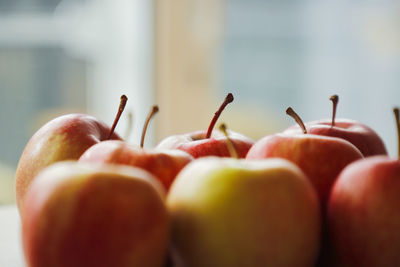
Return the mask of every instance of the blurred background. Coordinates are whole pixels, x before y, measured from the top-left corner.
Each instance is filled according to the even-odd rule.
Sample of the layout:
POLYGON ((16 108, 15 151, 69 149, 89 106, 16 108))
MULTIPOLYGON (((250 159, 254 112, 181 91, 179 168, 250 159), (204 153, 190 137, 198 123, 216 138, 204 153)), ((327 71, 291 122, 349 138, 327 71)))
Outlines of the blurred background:
POLYGON ((222 115, 221 121, 225 121, 230 129, 243 133, 256 140, 264 135, 283 130, 294 122, 284 113, 289 104, 307 121, 331 117, 331 104, 328 97, 339 93, 340 99, 337 116, 358 120, 370 126, 380 134, 391 155, 395 156, 397 146, 392 107, 400 103, 400 2, 393 0, 372 1, 316 0, 293 1, 289 0, 162 0, 0 0, 0 204, 14 202, 14 173, 24 146, 35 131, 47 121, 62 114, 76 112, 89 113, 111 125, 122 93, 128 96, 128 107, 117 128, 122 135, 126 132, 128 111, 133 113, 133 131, 127 140, 138 144, 143 123, 151 105, 158 104, 161 110, 150 126, 145 146, 152 146, 166 136, 206 128, 212 116, 227 93, 232 92, 236 99, 222 115))

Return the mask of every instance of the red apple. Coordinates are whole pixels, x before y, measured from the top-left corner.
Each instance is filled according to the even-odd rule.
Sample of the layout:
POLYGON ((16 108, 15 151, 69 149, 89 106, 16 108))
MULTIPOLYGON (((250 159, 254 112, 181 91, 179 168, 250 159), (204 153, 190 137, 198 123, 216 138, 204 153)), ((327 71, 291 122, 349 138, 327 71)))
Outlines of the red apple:
POLYGON ((156 176, 162 183, 166 190, 168 190, 172 182, 184 166, 194 159, 193 157, 187 153, 183 151, 175 149, 143 149, 145 134, 150 120, 154 114, 158 111, 158 107, 154 106, 146 120, 143 130, 140 147, 128 144, 122 141, 114 140, 102 142, 91 147, 80 157, 79 161, 83 162, 112 163, 127 165, 143 168, 156 176))
POLYGON ((106 124, 91 116, 84 114, 70 114, 61 116, 50 121, 43 126, 31 137, 22 154, 19 161, 16 172, 16 199, 20 210, 25 193, 31 182, 39 171, 55 162, 66 160, 78 159, 83 153, 86 150, 93 145, 105 140, 112 139, 121 139, 114 131, 117 122, 127 101, 126 96, 122 95, 120 107, 112 128, 108 127, 106 124))
POLYGON ((89 148, 81 157, 79 161, 84 162, 113 163, 139 167, 148 171, 154 175, 159 180, 167 191, 176 176, 186 164, 193 160, 193 157, 184 151, 178 150, 145 149, 132 145, 127 144, 126 142, 114 140, 102 142, 89 148))
MULTIPOLYGON (((377 156, 360 160, 346 167, 340 175, 332 190, 328 208, 329 227, 338 266, 400 266, 400 158, 400 147, 398 159, 391 159, 386 156, 377 156)), ((397 110, 396 121, 399 130, 400 126, 397 110)), ((400 143, 400 130, 399 132, 399 145, 400 143)))
POLYGON ((299 134, 289 133, 276 134, 264 137, 254 144, 248 153, 247 158, 252 159, 278 157, 286 159, 296 164, 307 175, 317 192, 320 200, 322 219, 322 236, 320 254, 318 262, 319 266, 329 266, 328 260, 330 257, 329 240, 326 234, 326 204, 330 194, 331 188, 340 172, 350 163, 363 157, 361 153, 356 147, 346 140, 339 138, 312 134, 308 134, 307 130, 298 115, 289 107, 287 113, 295 118, 302 128, 304 133, 299 134))
MULTIPOLYGON (((366 125, 356 121, 348 119, 335 119, 338 96, 335 95, 330 98, 333 103, 333 112, 332 119, 328 119, 313 121, 305 123, 308 133, 312 134, 343 138, 354 145, 360 150, 364 157, 375 155, 388 155, 383 141, 375 131, 366 125)), ((296 133, 300 134, 303 130, 297 125, 293 125, 283 132, 292 134, 296 133)))
MULTIPOLYGON (((234 99, 232 94, 228 94, 223 103, 213 118, 208 128, 207 132, 203 130, 185 134, 169 136, 163 140, 158 144, 157 148, 168 149, 177 149, 182 150, 190 154, 195 158, 210 156, 229 157, 230 155, 224 134, 218 131, 214 131, 213 129, 218 118, 225 107, 234 99)), ((254 143, 254 141, 243 135, 235 132, 229 131, 229 136, 235 147, 240 158, 244 158, 250 148, 254 143)))
MULTIPOLYGON (((230 157, 230 153, 226 144, 226 137, 221 133, 217 131, 213 131, 212 135, 209 139, 205 137, 206 133, 205 131, 196 131, 188 134, 176 135, 168 137, 158 144, 156 148, 165 149, 178 149, 186 152, 190 154, 195 158, 209 156, 230 157)), ((229 130, 229 135, 237 150, 240 158, 244 158, 251 147, 254 143, 254 141, 247 137, 238 133, 229 130)))
POLYGON ((41 171, 27 191, 22 212, 22 229, 23 247, 27 265, 31 267, 38 267, 49 266, 53 267, 124 266, 161 266, 165 259, 169 241, 169 222, 167 210, 164 203, 165 193, 160 183, 149 173, 141 169, 125 166, 114 165, 110 166, 101 166, 72 162, 58 162, 41 171))
MULTIPOLYGON (((363 157, 359 150, 349 142, 339 138, 310 134, 308 132, 304 134, 280 133, 267 136, 257 141, 249 151, 246 158, 251 159, 256 159, 276 157, 284 158, 294 163, 300 167, 308 177, 315 187, 321 201, 322 207, 324 207, 329 195, 331 187, 341 170, 350 163, 363 157)), ((287 111, 289 113, 294 112, 290 107, 287 111)), ((296 120, 301 120, 297 115, 296 120)))

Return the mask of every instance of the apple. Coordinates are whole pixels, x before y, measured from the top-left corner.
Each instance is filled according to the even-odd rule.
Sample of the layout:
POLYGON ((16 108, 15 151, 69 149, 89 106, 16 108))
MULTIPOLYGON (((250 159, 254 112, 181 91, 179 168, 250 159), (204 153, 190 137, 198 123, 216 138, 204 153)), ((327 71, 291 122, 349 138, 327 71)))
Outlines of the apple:
POLYGON ((94 162, 108 164, 110 163, 127 165, 141 168, 146 170, 153 174, 163 185, 166 190, 168 190, 172 182, 184 166, 194 159, 192 156, 185 152, 180 150, 176 150, 146 149, 135 146, 119 140, 112 140, 101 142, 91 147, 83 153, 79 160, 81 162, 94 162))
POLYGON ((393 159, 387 156, 375 156, 354 162, 343 170, 333 188, 328 207, 328 219, 331 237, 338 266, 400 266, 400 172, 400 133, 399 110, 395 110, 399 141, 399 158, 393 159))
POLYGON ((254 160, 214 157, 204 157, 192 161, 179 173, 172 186, 167 197, 167 206, 170 214, 172 227, 171 242, 174 260, 178 266, 202 267, 210 266, 313 266, 317 258, 320 233, 320 213, 317 195, 311 184, 300 169, 288 161, 281 159, 254 160))
POLYGON ((308 177, 315 187, 321 202, 321 206, 324 210, 325 205, 330 193, 331 187, 342 169, 350 163, 363 157, 360 151, 351 143, 340 138, 309 134, 300 117, 289 107, 286 112, 295 118, 305 133, 298 134, 285 132, 266 136, 257 141, 248 152, 246 159, 258 159, 276 157, 284 158, 296 164, 308 177))
POLYGON ((361 152, 352 144, 344 139, 333 137, 311 134, 308 133, 307 129, 299 116, 289 107, 286 112, 295 119, 304 132, 299 134, 285 132, 267 136, 257 141, 249 151, 246 158, 249 159, 256 159, 278 157, 286 159, 296 164, 307 176, 315 188, 319 196, 322 218, 322 236, 320 254, 318 261, 318 266, 329 266, 330 252, 330 242, 327 234, 326 217, 326 204, 330 194, 331 188, 340 172, 350 163, 364 157, 361 152))
MULTIPOLYGON (((195 158, 210 156, 229 157, 230 155, 224 134, 218 131, 213 131, 214 126, 223 110, 226 106, 234 100, 233 95, 229 93, 213 118, 208 128, 207 132, 202 130, 185 134, 169 136, 160 142, 157 146, 157 148, 168 149, 177 149, 182 150, 190 154, 195 158)), ((243 135, 229 130, 229 136, 235 147, 240 158, 244 158, 250 148, 254 143, 254 141, 243 135)))
POLYGON ((24 203, 22 226, 23 249, 28 267, 35 267, 49 266, 53 267, 122 266, 161 266, 165 259, 169 240, 169 222, 167 209, 164 202, 165 193, 160 183, 149 173, 138 168, 116 165, 100 166, 74 162, 57 162, 41 171, 28 189, 24 203))
MULTIPOLYGON (((348 119, 335 119, 337 105, 339 98, 337 95, 332 95, 330 99, 333 103, 332 120, 327 119, 312 121, 305 124, 308 133, 312 134, 337 137, 347 140, 358 148, 364 157, 375 155, 388 155, 383 141, 375 131, 363 123, 348 119)), ((283 131, 286 133, 301 133, 302 129, 298 125, 294 125, 283 131)))
POLYGON ((104 123, 93 117, 85 114, 69 114, 58 117, 48 122, 37 131, 31 138, 27 144, 19 160, 15 176, 16 192, 16 200, 20 211, 24 196, 27 189, 34 178, 42 169, 58 161, 78 159, 86 149, 95 144, 108 139, 121 139, 118 134, 114 133, 114 130, 127 101, 127 97, 123 94, 117 115, 111 128, 104 123))
POLYGON ((101 142, 91 147, 83 153, 79 160, 82 162, 94 162, 107 164, 112 163, 128 165, 145 169, 154 175, 161 181, 165 189, 168 190, 172 182, 184 166, 194 159, 190 154, 183 151, 175 149, 147 149, 143 148, 145 135, 148 127, 149 121, 158 110, 157 106, 154 105, 145 122, 142 134, 140 147, 128 144, 125 142, 117 140, 113 140, 101 142))

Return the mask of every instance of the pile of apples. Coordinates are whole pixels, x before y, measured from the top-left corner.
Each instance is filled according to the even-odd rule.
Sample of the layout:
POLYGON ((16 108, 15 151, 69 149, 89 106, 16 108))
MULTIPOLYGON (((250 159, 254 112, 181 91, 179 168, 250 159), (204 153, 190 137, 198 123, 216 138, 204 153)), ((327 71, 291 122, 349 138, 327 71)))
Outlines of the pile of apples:
MULTIPOLYGON (((213 118, 208 130, 167 137, 153 149, 143 149, 145 133, 150 119, 159 110, 156 106, 152 108, 144 127, 140 146, 129 144, 114 132, 127 100, 123 95, 116 119, 111 127, 91 116, 82 114, 65 115, 48 122, 33 135, 20 158, 16 174, 16 187, 17 201, 22 223, 23 250, 29 267, 129 266, 147 267, 158 266, 220 267, 241 266, 400 266, 400 159, 389 159, 383 141, 372 129, 361 123, 346 119, 335 119, 338 96, 332 96, 333 108, 332 119, 314 121, 304 124, 298 115, 289 107, 286 112, 299 123, 279 133, 269 135, 255 142, 243 135, 226 129, 224 123, 215 131, 215 125, 223 109, 234 100, 229 93, 213 118)), ((399 109, 394 110, 400 140, 399 109)))

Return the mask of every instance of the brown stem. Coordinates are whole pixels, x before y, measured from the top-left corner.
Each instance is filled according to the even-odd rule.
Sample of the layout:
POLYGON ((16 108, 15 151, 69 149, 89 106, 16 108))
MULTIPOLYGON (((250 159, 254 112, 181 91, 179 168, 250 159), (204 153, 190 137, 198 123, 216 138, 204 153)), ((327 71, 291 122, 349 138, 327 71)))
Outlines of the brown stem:
POLYGON ((222 131, 225 136, 227 140, 227 146, 231 157, 234 158, 238 159, 239 157, 236 149, 233 143, 228 134, 226 125, 223 123, 219 126, 219 130, 222 131))
POLYGON ((140 145, 140 146, 142 149, 144 145, 144 141, 146 133, 148 126, 149 123, 151 119, 159 110, 158 106, 156 105, 154 106, 153 106, 151 110, 146 119, 142 132, 141 140, 140 145))
POLYGON ((207 131, 206 138, 207 139, 211 137, 212 131, 219 117, 226 106, 234 100, 232 93, 229 93, 224 100, 224 101, 219 108, 215 114, 209 126, 207 131))
POLYGON ((298 124, 302 130, 305 135, 307 132, 307 130, 303 122, 298 114, 290 107, 288 107, 286 111, 286 115, 287 114, 293 118, 298 124))
POLYGON ((130 136, 132 131, 133 125, 133 112, 131 111, 128 112, 128 116, 127 120, 128 118, 127 126, 124 136, 124 140, 128 140, 128 139, 130 136))
POLYGON ((396 107, 394 109, 393 107, 393 111, 395 116, 397 131, 398 143, 398 158, 400 158, 400 114, 399 109, 400 108, 396 107))
POLYGON ((110 130, 109 135, 107 139, 108 141, 112 136, 119 120, 125 108, 128 98, 127 99, 126 95, 122 95, 120 99, 120 103, 117 114, 115 118, 112 126, 110 130))
POLYGON ((336 111, 339 99, 338 95, 332 95, 330 98, 331 102, 332 100, 333 106, 332 117, 332 121, 331 125, 332 127, 336 125, 335 124, 336 111))

